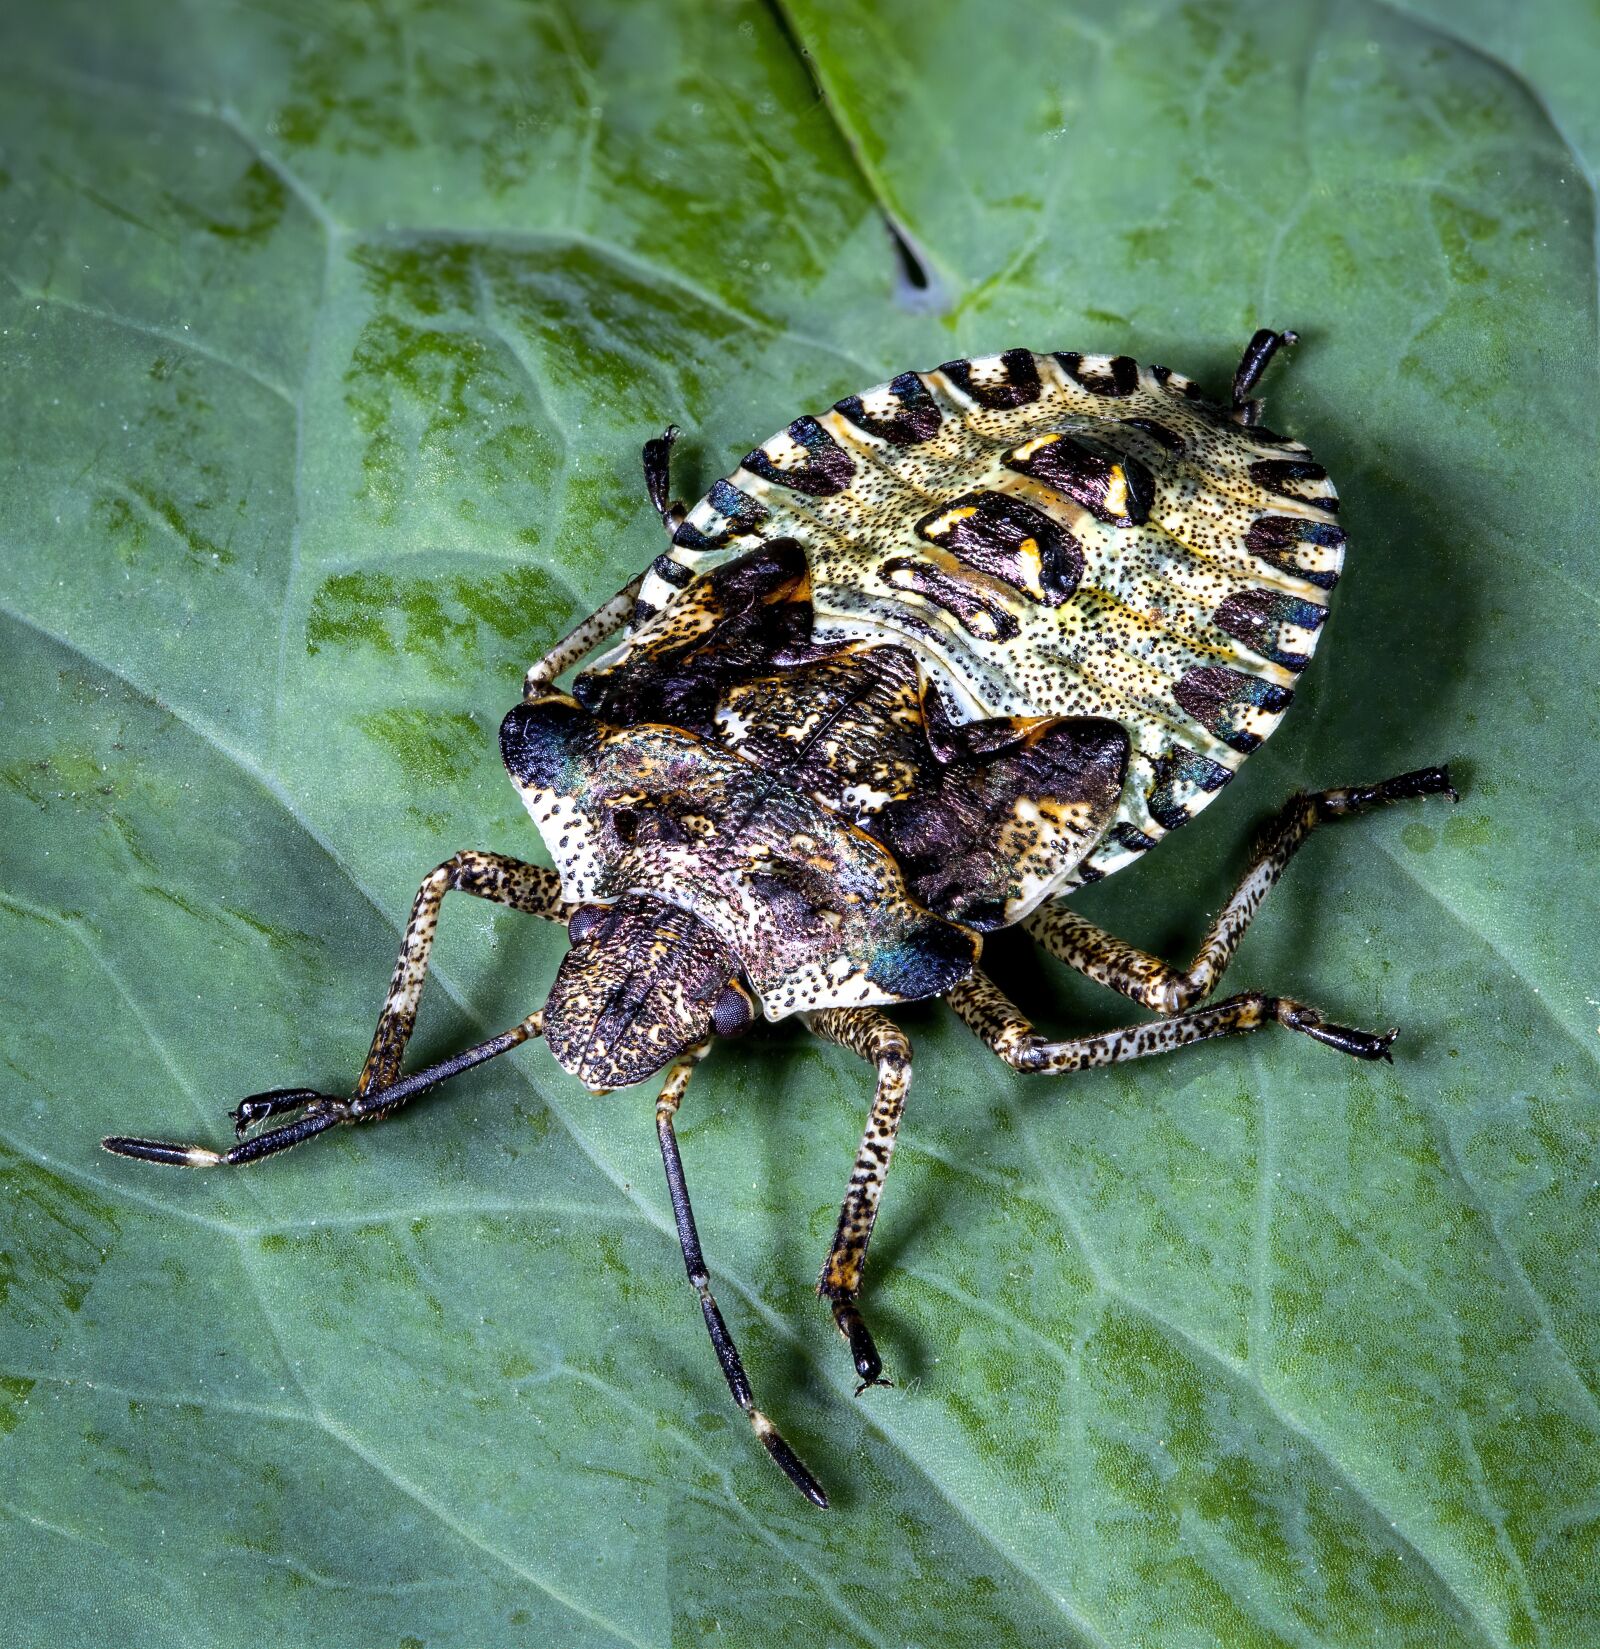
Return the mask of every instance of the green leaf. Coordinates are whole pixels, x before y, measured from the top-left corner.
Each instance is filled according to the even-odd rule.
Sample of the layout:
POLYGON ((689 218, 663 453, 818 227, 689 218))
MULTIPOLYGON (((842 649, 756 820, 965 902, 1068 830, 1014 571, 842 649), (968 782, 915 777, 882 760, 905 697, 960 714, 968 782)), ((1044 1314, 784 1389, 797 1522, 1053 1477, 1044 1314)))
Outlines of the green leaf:
MULTIPOLYGON (((3 1030, 0 1434, 10 1638, 26 1644, 674 1645, 1587 1645, 1600 1536, 1597 1136, 1595 410, 1594 26, 1570 0, 1528 6, 883 4, 211 6, 76 1, 0 23, 0 304, 3 1030), (262 1087, 354 1079, 416 882, 456 847, 538 853, 493 740, 527 663, 659 550, 637 470, 640 441, 674 420, 690 496, 774 427, 905 368, 1013 346, 1125 350, 1222 384, 1250 330, 1270 322, 1304 339, 1269 381, 1272 424, 1309 440, 1345 495, 1351 568, 1299 709, 1201 824, 1081 901, 1091 915, 1170 956, 1185 955, 1237 871, 1252 824, 1289 791, 1452 760, 1466 793, 1320 833, 1273 896, 1229 978, 1306 997, 1351 1023, 1405 1027, 1392 1070, 1274 1034, 1057 1082, 1009 1076, 937 1005, 906 1012, 918 1077, 874 1253, 868 1310, 898 1386, 855 1401, 845 1353, 810 1292, 870 1092, 863 1066, 789 1025, 716 1052, 687 1097, 680 1132, 708 1256, 762 1401, 829 1485, 835 1509, 816 1513, 762 1459, 721 1383, 678 1258, 644 1090, 594 1101, 532 1045, 375 1128, 339 1133, 248 1173, 188 1175, 101 1155, 108 1131, 225 1142, 227 1106, 262 1087)), ((416 1053, 436 1057, 538 1005, 564 945, 560 931, 464 903, 448 911, 416 1053)), ((1137 1015, 1008 937, 994 947, 1000 977, 1045 1025, 1104 1027, 1137 1015)))

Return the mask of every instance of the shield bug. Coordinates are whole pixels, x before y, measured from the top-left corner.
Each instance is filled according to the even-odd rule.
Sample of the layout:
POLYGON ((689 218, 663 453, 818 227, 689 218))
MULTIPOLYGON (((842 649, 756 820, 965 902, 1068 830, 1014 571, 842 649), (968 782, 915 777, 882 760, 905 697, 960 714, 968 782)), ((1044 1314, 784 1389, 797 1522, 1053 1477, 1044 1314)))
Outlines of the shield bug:
POLYGON ((1014 351, 910 373, 788 424, 688 510, 670 499, 671 429, 643 447, 646 487, 671 541, 664 554, 535 663, 500 732, 504 761, 556 864, 548 870, 492 852, 458 852, 421 883, 366 1063, 351 1095, 282 1088, 241 1102, 231 1150, 109 1137, 113 1153, 184 1166, 245 1165, 336 1126, 390 1117, 415 1095, 534 1036, 595 1094, 666 1072, 656 1125, 686 1267, 732 1396, 779 1467, 819 1507, 825 1492, 761 1410, 709 1285, 673 1125, 696 1061, 714 1039, 790 1015, 874 1067, 877 1087, 819 1283, 863 1389, 888 1382, 859 1305, 867 1249, 909 1087, 912 1048, 883 1007, 941 996, 1002 1061, 1020 1072, 1061 1073, 1166 1053, 1195 1042, 1279 1024, 1360 1060, 1387 1059, 1395 1033, 1345 1028, 1292 998, 1256 991, 1208 1002, 1245 930, 1299 845, 1317 825, 1399 799, 1454 793, 1443 767, 1293 798, 1276 817, 1189 967, 1177 969, 1101 930, 1070 909, 1069 893, 1142 857, 1203 808, 1277 725, 1318 642, 1346 549, 1333 484, 1303 446, 1262 426, 1252 393, 1267 362, 1294 334, 1261 330, 1246 348, 1225 405, 1177 373, 1120 356, 1014 351), (544 1006, 504 1033, 425 1070, 401 1074, 443 899, 462 891, 567 925, 571 942, 544 1006), (1019 922, 1054 956, 1159 1016, 1114 1032, 1051 1041, 1038 1033, 980 969, 984 934, 1019 922), (613 647, 562 691, 556 680, 608 640, 613 647))

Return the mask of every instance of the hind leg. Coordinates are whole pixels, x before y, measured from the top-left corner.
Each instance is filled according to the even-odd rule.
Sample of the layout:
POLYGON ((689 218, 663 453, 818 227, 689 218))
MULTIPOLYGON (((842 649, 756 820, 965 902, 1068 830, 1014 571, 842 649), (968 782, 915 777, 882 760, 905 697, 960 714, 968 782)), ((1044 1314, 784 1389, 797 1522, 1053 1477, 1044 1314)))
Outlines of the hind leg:
POLYGON ((629 622, 646 574, 640 573, 626 584, 610 599, 571 630, 540 660, 530 667, 525 676, 523 694, 524 701, 536 699, 565 671, 629 622))
POLYGON ((1261 413, 1261 402, 1251 399, 1251 393, 1279 348, 1298 342, 1298 335, 1292 331, 1275 331, 1271 329, 1260 329, 1253 336, 1243 352, 1232 386, 1232 415, 1235 422, 1247 426, 1258 424, 1261 413))
MULTIPOLYGON (((525 673, 523 699, 533 700, 546 690, 562 673, 631 621, 646 574, 641 572, 607 602, 577 625, 525 673)), ((677 426, 669 425, 661 436, 646 441, 642 451, 644 477, 650 500, 670 538, 687 513, 683 504, 670 498, 670 453, 679 433, 677 426)))
POLYGON ((653 507, 658 514, 669 537, 674 534, 686 515, 685 505, 671 497, 670 468, 671 449, 681 433, 676 425, 669 425, 660 436, 644 443, 642 458, 646 486, 653 507))

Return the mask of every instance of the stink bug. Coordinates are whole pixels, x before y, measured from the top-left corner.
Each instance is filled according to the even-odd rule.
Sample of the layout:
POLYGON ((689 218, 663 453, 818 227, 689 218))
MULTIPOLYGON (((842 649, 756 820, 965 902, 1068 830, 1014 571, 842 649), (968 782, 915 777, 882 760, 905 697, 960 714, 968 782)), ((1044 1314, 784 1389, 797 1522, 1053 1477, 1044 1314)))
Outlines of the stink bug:
POLYGON ((911 1076, 911 1045, 881 1007, 939 996, 1012 1069, 1063 1074, 1279 1024, 1360 1060, 1387 1059, 1394 1035, 1340 1027, 1300 1001, 1252 990, 1206 1006, 1250 921, 1298 847, 1318 824, 1400 799, 1454 793, 1443 767, 1291 799, 1186 970, 1173 967, 1102 931, 1069 909, 1069 892, 1139 859, 1203 808, 1278 723, 1316 646, 1346 549, 1332 484, 1304 447, 1263 427, 1252 391, 1271 356, 1295 335, 1260 330, 1244 352, 1226 406, 1177 373, 1121 357, 1009 352, 904 374, 772 436, 690 510, 670 499, 671 427, 642 451, 648 494, 671 540, 667 551, 534 664, 501 730, 502 754, 557 868, 474 850, 455 854, 422 882, 365 1066, 350 1096, 286 1088, 249 1097, 232 1113, 239 1142, 226 1151, 119 1136, 103 1141, 115 1154, 186 1166, 244 1165, 342 1124, 386 1119, 417 1094, 534 1036, 595 1094, 667 1071, 655 1118, 683 1255, 730 1392, 777 1464, 817 1506, 828 1502, 816 1479, 762 1412, 709 1286, 673 1125, 695 1064, 712 1040, 788 1014, 876 1067, 877 1089, 819 1283, 864 1389, 888 1382, 859 1305, 866 1254, 911 1076), (567 925, 571 942, 545 1005, 499 1036, 413 1075, 401 1074, 444 896, 459 890, 567 925), (1051 1041, 1038 1034, 979 968, 984 933, 1019 922, 1054 956, 1161 1016, 1113 1033, 1051 1041), (622 640, 562 692, 555 681, 619 632, 622 640))

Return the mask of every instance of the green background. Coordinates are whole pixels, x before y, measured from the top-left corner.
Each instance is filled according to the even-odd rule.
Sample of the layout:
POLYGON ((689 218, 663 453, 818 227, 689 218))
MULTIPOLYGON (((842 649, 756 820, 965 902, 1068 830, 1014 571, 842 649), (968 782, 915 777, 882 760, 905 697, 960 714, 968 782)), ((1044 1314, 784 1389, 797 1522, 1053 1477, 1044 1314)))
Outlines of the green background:
MULTIPOLYGON (((0 21, 0 944, 0 1299, 0 1476, 9 1641, 25 1644, 615 1645, 1580 1646, 1594 1643, 1600 1532, 1596 955, 1595 200, 1600 18, 1585 4, 777 4, 149 4, 78 0, 0 21), (103 1156, 109 1130, 224 1141, 226 1108, 246 1091, 354 1079, 417 880, 457 847, 538 853, 494 744, 525 664, 660 548, 637 474, 641 439, 681 422, 680 484, 691 497, 772 428, 905 368, 1013 346, 1127 351, 1221 385, 1257 324, 1304 337, 1269 382, 1271 424, 1308 440, 1344 493, 1350 569, 1298 710, 1201 823, 1082 905, 1135 940, 1183 956, 1231 881, 1254 823, 1289 791, 1452 760, 1466 792, 1321 833, 1273 897, 1232 976, 1404 1034, 1391 1070, 1276 1034, 1065 1081, 1010 1077, 937 1006, 907 1011, 918 1075, 874 1255, 869 1310, 898 1387, 854 1401, 845 1353, 810 1292, 870 1092, 863 1067, 786 1025, 715 1053, 686 1100, 681 1136, 712 1268, 759 1393, 834 1495, 818 1514, 760 1456, 722 1387, 677 1257, 645 1090, 592 1100, 533 1045, 378 1129, 341 1133, 247 1174, 185 1175, 103 1156), (884 213, 919 247, 930 286, 906 286, 884 213)), ((435 1056, 538 1005, 563 947, 561 932, 466 901, 449 911, 418 1052, 435 1056)), ((1138 1016, 1007 937, 994 966, 1029 1011, 1058 1030, 1138 1016)))

